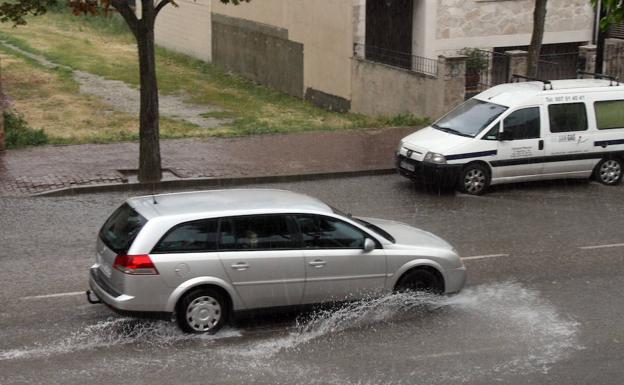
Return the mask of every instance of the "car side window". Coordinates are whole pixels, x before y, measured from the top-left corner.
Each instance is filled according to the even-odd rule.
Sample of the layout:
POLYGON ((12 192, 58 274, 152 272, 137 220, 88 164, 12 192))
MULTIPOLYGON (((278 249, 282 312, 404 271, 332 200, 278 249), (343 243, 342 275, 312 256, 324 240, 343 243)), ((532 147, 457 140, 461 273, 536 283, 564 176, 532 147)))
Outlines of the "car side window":
POLYGON ((288 217, 285 215, 261 215, 257 216, 248 216, 222 219, 221 223, 219 239, 219 250, 259 250, 282 249, 290 249, 295 248, 295 240, 288 224, 288 217))
POLYGON ((503 123, 504 131, 512 133, 511 140, 531 139, 540 137, 540 114, 539 107, 531 107, 518 110, 513 112, 505 118, 503 123))
POLYGON ((296 220, 301 232, 303 247, 308 248, 337 249, 362 249, 366 236, 363 232, 350 224, 335 218, 316 215, 298 215, 296 220))
POLYGON ((217 251, 217 219, 202 220, 183 223, 175 226, 164 235, 151 252, 160 254, 165 253, 177 253, 200 252, 217 251))
POLYGON ((564 104, 550 104, 548 107, 550 127, 550 132, 555 133, 579 131, 584 131, 588 129, 586 108, 584 103, 566 103, 564 104))

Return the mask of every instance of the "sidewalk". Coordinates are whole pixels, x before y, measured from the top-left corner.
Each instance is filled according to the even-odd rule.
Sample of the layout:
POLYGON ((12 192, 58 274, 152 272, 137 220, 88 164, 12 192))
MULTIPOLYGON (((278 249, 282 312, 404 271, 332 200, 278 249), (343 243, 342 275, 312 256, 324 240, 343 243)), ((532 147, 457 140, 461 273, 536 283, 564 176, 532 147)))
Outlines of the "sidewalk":
MULTIPOLYGON (((255 136, 236 138, 161 140, 162 167, 172 172, 166 174, 173 180, 251 178, 281 176, 300 176, 332 173, 389 170, 394 167, 393 153, 401 138, 417 129, 408 127, 373 130, 355 130, 255 136)), ((0 152, 0 196, 22 196, 84 186, 94 186, 94 191, 106 185, 133 183, 132 177, 120 171, 135 170, 138 166, 138 142, 124 142, 122 143, 40 147, 0 152)))

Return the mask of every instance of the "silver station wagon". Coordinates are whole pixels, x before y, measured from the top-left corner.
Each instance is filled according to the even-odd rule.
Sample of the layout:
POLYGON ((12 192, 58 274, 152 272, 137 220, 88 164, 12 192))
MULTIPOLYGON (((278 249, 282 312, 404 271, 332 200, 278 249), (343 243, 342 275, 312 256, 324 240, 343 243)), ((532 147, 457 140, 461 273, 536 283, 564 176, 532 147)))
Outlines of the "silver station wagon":
POLYGON ((117 312, 175 318, 184 331, 193 333, 216 332, 235 311, 351 300, 369 296, 378 296, 398 290, 422 290, 441 294, 458 292, 464 285, 467 272, 455 249, 438 236, 398 222, 368 218, 360 219, 342 213, 317 199, 290 191, 257 189, 238 189, 168 194, 130 198, 110 216, 99 232, 95 263, 90 269, 88 300, 93 303, 103 302, 117 312))

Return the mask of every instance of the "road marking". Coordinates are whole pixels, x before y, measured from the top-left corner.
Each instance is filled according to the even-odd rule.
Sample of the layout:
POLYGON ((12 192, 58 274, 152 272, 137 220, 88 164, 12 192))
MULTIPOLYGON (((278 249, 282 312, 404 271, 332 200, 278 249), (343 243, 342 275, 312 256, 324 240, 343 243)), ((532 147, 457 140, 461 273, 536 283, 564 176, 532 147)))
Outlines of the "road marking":
POLYGON ((472 260, 485 259, 503 257, 507 257, 511 255, 509 254, 493 254, 489 255, 484 255, 465 257, 460 258, 463 260, 472 260))
POLYGON ((82 291, 78 292, 73 292, 59 293, 43 295, 30 296, 19 298, 23 300, 37 299, 41 299, 52 298, 70 296, 85 295, 85 291, 82 291))
POLYGON ((617 244, 611 244, 601 245, 589 246, 585 246, 579 247, 580 249, 587 250, 594 249, 609 248, 624 247, 624 243, 621 243, 617 244))

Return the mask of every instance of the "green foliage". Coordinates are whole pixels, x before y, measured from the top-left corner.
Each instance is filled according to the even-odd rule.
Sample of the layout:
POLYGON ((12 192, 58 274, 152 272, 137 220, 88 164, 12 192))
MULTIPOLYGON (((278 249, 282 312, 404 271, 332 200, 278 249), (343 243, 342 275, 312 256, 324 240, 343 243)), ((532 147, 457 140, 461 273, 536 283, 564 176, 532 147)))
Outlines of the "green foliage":
POLYGON ((599 1, 605 16, 601 18, 600 22, 600 26, 601 30, 605 31, 613 25, 620 23, 624 20, 624 2, 621 0, 591 0, 592 6, 597 7, 599 1))
POLYGON ((10 149, 31 146, 36 146, 46 144, 48 143, 48 136, 41 130, 32 129, 27 123, 22 116, 15 112, 7 109, 4 113, 4 123, 6 138, 6 147, 10 149))
POLYGON ((466 69, 469 70, 480 71, 488 68, 488 60, 479 49, 475 48, 470 48, 466 47, 459 51, 459 54, 467 57, 466 62, 466 69))

